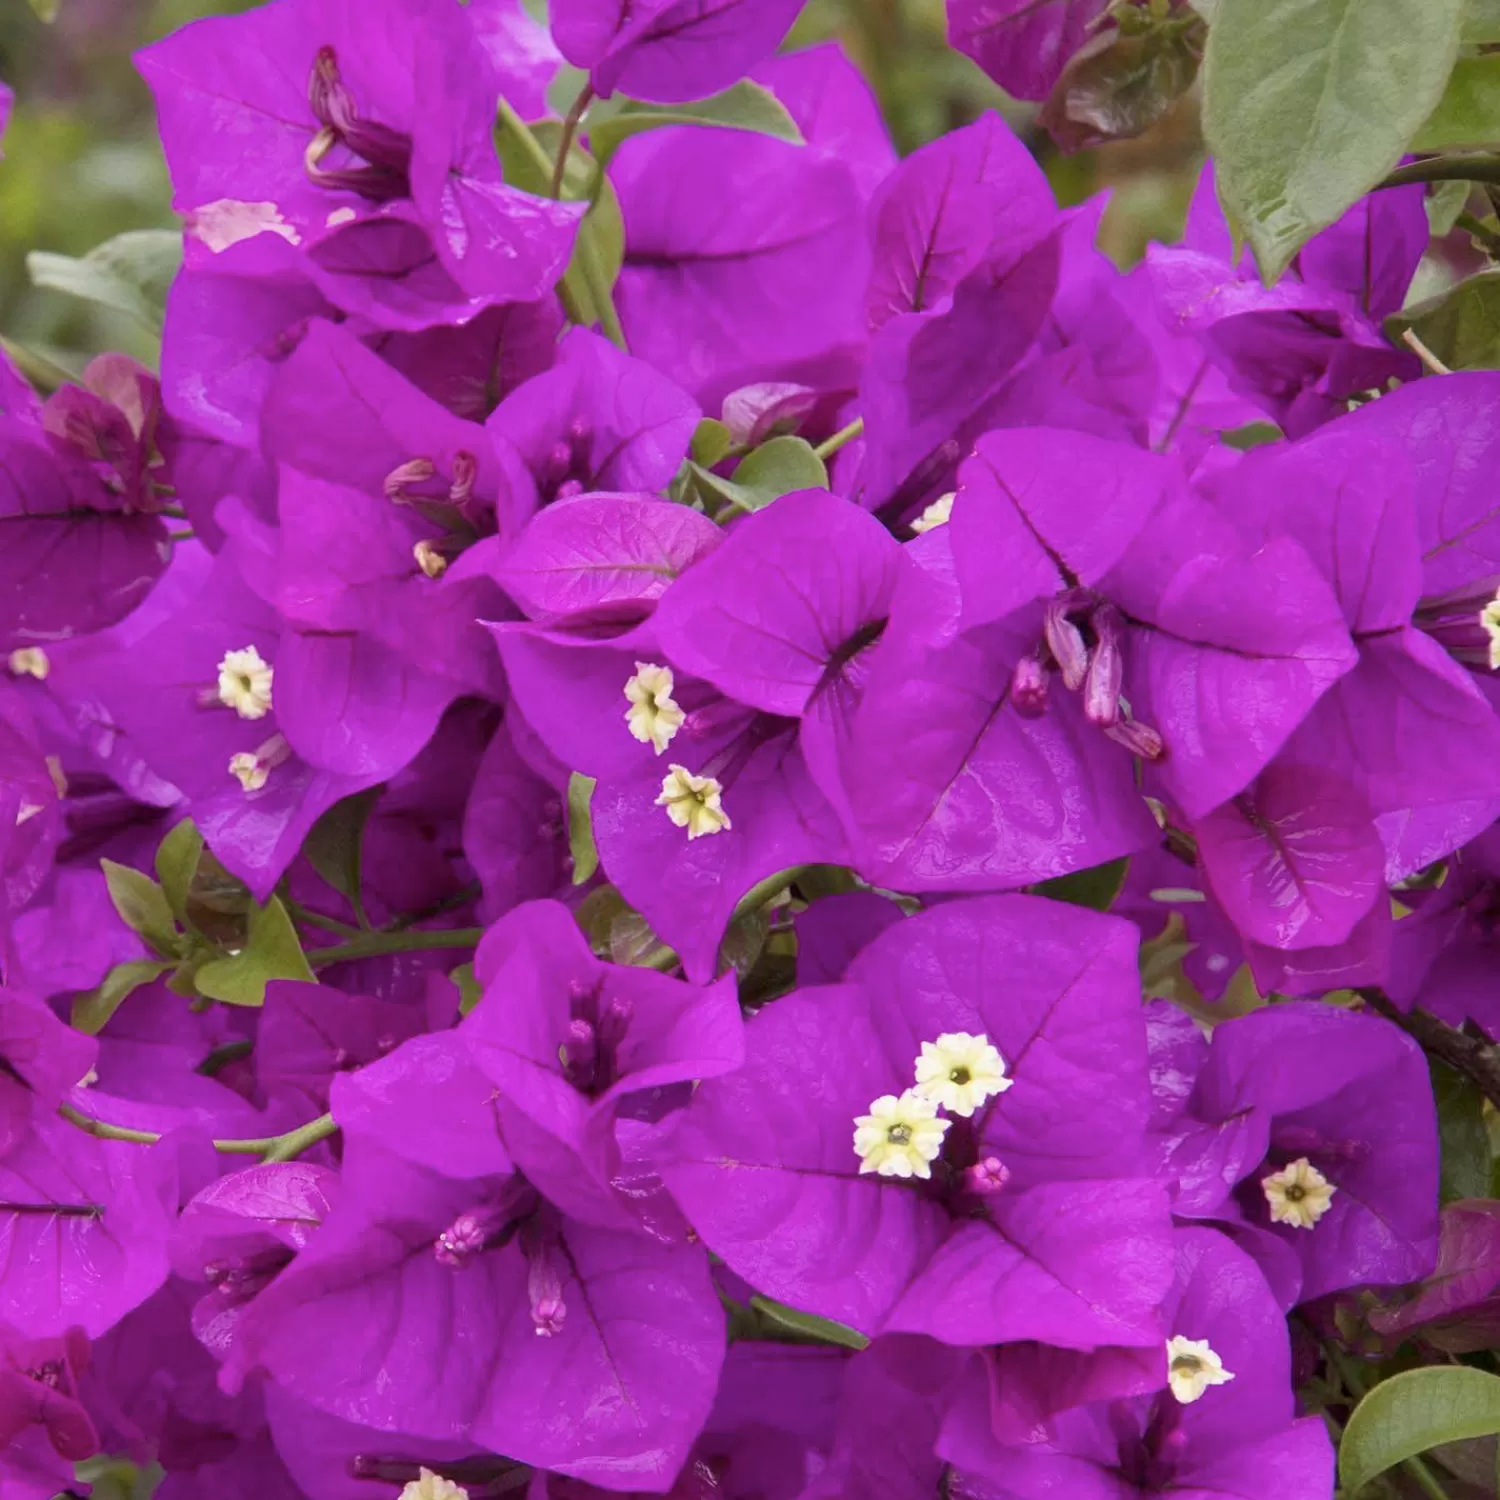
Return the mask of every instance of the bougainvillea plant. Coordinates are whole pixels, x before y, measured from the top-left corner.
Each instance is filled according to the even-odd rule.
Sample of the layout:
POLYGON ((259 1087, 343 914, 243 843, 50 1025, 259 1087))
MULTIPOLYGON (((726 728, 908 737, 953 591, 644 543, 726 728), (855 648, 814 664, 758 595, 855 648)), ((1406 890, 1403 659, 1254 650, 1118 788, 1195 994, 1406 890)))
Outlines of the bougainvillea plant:
POLYGON ((143 52, 183 232, 143 241, 172 260, 159 371, 109 353, 63 384, 34 359, 0 363, 0 1484, 2 1500, 475 1500, 665 1494, 679 1500, 1303 1500, 1493 1495, 1500 1407, 1500 579, 1500 156, 1500 7, 1481 0, 948 0, 950 40, 1069 148, 1138 132, 1199 86, 1211 152, 1182 237, 1124 273, 1095 248, 1099 205, 1061 207, 1023 139, 988 113, 898 159, 869 85, 838 46, 789 47, 793 0, 274 0, 186 27, 143 52))

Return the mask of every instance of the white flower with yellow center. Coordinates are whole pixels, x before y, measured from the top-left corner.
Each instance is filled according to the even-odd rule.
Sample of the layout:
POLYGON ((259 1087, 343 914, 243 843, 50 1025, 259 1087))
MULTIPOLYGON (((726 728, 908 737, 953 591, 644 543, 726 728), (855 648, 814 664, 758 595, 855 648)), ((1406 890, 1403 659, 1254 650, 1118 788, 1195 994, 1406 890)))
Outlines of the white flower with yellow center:
POLYGON ((225 706, 233 709, 241 719, 257 720, 266 716, 272 705, 273 669, 260 655, 256 647, 252 645, 242 649, 228 651, 218 665, 218 700, 225 706))
POLYGON ((1500 592, 1497 592, 1496 598, 1485 605, 1480 614, 1480 623, 1489 638, 1489 666, 1492 671, 1500 670, 1500 592))
POLYGON ((1225 1369, 1221 1360, 1206 1340, 1193 1340, 1177 1334, 1167 1342, 1168 1380, 1172 1394, 1181 1404, 1190 1404, 1200 1399, 1209 1387, 1227 1383, 1236 1377, 1225 1369))
POLYGON ((673 698, 674 676, 671 668, 637 661, 635 673, 625 683, 624 694, 630 706, 625 715, 630 734, 640 742, 652 745, 657 755, 663 753, 685 720, 685 713, 673 698))
POLYGON ((914 533, 922 534, 948 524, 951 520, 952 509, 957 493, 948 493, 939 497, 926 507, 917 519, 911 523, 911 529, 914 533))
POLYGON ((406 1483, 396 1500, 469 1500, 468 1491, 424 1467, 419 1469, 419 1479, 406 1483))
POLYGON ((937 1104, 908 1089, 901 1096, 885 1095, 874 1100, 867 1115, 856 1117, 853 1141, 855 1153, 860 1157, 860 1173, 903 1178, 931 1178, 930 1163, 937 1158, 951 1121, 937 1118, 937 1104))
POLYGON ((672 823, 687 830, 689 840, 718 833, 732 827, 731 820, 721 806, 722 785, 712 777, 694 775, 678 764, 672 764, 663 780, 661 793, 655 804, 664 807, 672 823))
POLYGON ((1261 1185, 1269 1206, 1271 1222, 1311 1230, 1328 1210, 1336 1189, 1306 1157, 1294 1160, 1282 1169, 1261 1179, 1261 1185))
POLYGON ((253 752, 241 752, 231 757, 228 768, 230 774, 238 780, 246 793, 258 792, 267 784, 271 771, 291 757, 290 747, 284 736, 276 733, 253 752))
POLYGON ((953 1114, 966 1118, 972 1116, 986 1101, 1010 1088, 1014 1081, 1006 1077, 1004 1060, 985 1034, 943 1033, 935 1042, 923 1042, 915 1066, 916 1092, 953 1114))
POLYGON ((31 676, 40 681, 46 679, 50 671, 50 661, 45 651, 38 647, 23 647, 12 651, 9 655, 8 666, 11 673, 16 676, 31 676))

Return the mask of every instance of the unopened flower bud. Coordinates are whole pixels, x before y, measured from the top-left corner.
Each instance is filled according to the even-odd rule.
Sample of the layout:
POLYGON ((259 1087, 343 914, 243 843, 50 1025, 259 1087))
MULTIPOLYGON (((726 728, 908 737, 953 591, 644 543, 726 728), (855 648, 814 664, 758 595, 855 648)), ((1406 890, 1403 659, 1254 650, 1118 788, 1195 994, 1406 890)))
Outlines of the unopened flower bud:
POLYGON ((1011 1173, 996 1156, 988 1156, 964 1170, 963 1185, 968 1192, 978 1196, 989 1196, 1000 1192, 1009 1180, 1011 1173))
POLYGON ((1026 718, 1039 718, 1046 712, 1049 682, 1049 674, 1035 655, 1027 655, 1018 661, 1013 672, 1010 689, 1010 699, 1017 713, 1026 718))
POLYGON ((1064 596, 1048 602, 1044 614, 1044 638, 1061 672, 1065 686, 1071 691, 1075 691, 1083 684, 1087 672, 1089 652, 1081 632, 1069 617, 1069 611, 1075 604, 1070 597, 1064 596))
POLYGON ((1120 716, 1120 695, 1123 683, 1122 621, 1118 611, 1112 605, 1104 604, 1095 609, 1091 622, 1097 635, 1097 644, 1090 656, 1084 683, 1083 702, 1085 717, 1102 728, 1117 723, 1120 716))

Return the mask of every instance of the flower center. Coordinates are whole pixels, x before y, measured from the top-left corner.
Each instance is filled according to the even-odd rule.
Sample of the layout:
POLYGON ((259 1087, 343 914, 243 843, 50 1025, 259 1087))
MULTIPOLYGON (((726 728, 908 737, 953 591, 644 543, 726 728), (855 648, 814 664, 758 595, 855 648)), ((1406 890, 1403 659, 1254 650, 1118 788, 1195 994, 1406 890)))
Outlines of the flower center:
POLYGON ((686 829, 689 840, 720 833, 732 827, 731 820, 722 807, 722 785, 715 777, 695 775, 679 764, 672 764, 663 780, 661 793, 655 804, 664 807, 674 825, 686 829))
POLYGON ((466 1489, 445 1479, 431 1470, 422 1467, 416 1480, 408 1482, 396 1500, 470 1500, 466 1489))
POLYGON ((38 647, 22 647, 14 650, 9 654, 8 661, 9 671, 16 676, 31 676, 40 681, 46 679, 50 671, 50 661, 45 651, 38 647))
POLYGON ((1268 1204, 1271 1222, 1311 1230, 1328 1211, 1337 1190, 1319 1170, 1305 1157, 1299 1157, 1279 1171, 1271 1173, 1261 1179, 1261 1187, 1268 1204))
POLYGON ((629 705, 625 717, 630 734, 643 744, 650 744, 658 755, 663 753, 685 721, 686 714, 673 697, 675 681, 671 667, 637 661, 635 673, 625 682, 624 693, 629 705))
POLYGON ((1222 1385, 1234 1379, 1234 1375, 1225 1369, 1220 1358, 1206 1340, 1194 1340, 1175 1334, 1167 1343, 1168 1383, 1172 1394, 1180 1404, 1190 1404, 1199 1400, 1210 1386, 1222 1385))
POLYGON ((1413 617, 1414 625, 1436 641, 1452 658, 1476 672, 1500 671, 1500 591, 1496 587, 1497 580, 1493 576, 1442 595, 1421 599, 1413 617))
POLYGON ((938 1158, 951 1121, 937 1118, 937 1104, 909 1089, 899 1096, 885 1095, 872 1101, 869 1114, 855 1118, 854 1149, 860 1160, 860 1174, 874 1173, 886 1177, 930 1179, 932 1162, 938 1158))
POLYGON ((233 709, 241 719, 257 720, 266 716, 272 709, 274 671, 271 665, 263 659, 255 645, 227 652, 217 666, 217 702, 233 709))
POLYGON ((916 1092, 954 1115, 970 1118, 986 1101, 1010 1088, 1013 1081, 1007 1077, 1004 1060, 985 1034, 944 1033, 934 1042, 924 1042, 915 1064, 916 1092))

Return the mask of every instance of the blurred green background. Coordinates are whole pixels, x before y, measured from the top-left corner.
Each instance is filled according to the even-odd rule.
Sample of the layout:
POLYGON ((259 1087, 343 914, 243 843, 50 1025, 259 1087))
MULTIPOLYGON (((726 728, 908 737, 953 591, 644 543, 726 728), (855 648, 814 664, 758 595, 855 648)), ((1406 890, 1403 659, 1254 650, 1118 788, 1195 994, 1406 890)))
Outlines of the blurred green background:
MULTIPOLYGON (((24 255, 33 248, 77 256, 124 230, 172 225, 169 185, 156 138, 152 104, 130 61, 135 50, 197 16, 247 10, 256 0, 34 0, 41 9, 55 4, 56 19, 45 25, 28 0, 0 0, 0 76, 16 90, 17 101, 0 164, 0 332, 75 370, 90 354, 116 347, 150 359, 150 338, 126 317, 29 284, 24 255)), ((1007 101, 973 64, 947 47, 942 0, 812 0, 793 36, 797 44, 838 34, 875 84, 898 146, 907 151, 997 106, 1043 159, 1063 203, 1077 202, 1104 187, 1112 192, 1103 245, 1123 265, 1137 259, 1148 239, 1176 236, 1201 156, 1194 95, 1188 95, 1165 121, 1139 140, 1062 158, 1030 123, 1036 108, 1007 101)))

